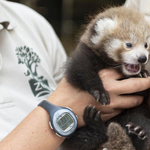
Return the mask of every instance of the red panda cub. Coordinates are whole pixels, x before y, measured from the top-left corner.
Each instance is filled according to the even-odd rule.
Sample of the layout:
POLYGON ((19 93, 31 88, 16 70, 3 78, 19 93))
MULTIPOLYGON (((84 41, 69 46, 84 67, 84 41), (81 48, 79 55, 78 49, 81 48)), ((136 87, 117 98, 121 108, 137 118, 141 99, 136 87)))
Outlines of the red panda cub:
MULTIPOLYGON (((111 8, 99 14, 91 20, 80 39, 75 52, 69 60, 66 65, 65 72, 65 76, 68 82, 76 88, 88 91, 95 99, 97 101, 104 105, 108 105, 110 102, 110 98, 108 92, 104 88, 101 80, 97 73, 102 69, 107 68, 115 68, 126 77, 135 76, 139 75, 143 77, 147 76, 147 71, 145 71, 145 67, 149 59, 150 47, 150 18, 142 14, 137 10, 130 8, 123 7, 119 7, 111 8)), ((113 118, 108 122, 104 124, 101 119, 100 115, 95 108, 88 106, 85 109, 83 118, 86 124, 86 126, 79 129, 77 131, 70 139, 66 139, 62 145, 60 149, 69 150, 97 150, 101 144, 107 141, 106 127, 108 126, 110 122, 117 122, 124 128, 125 128, 133 143, 134 147, 138 150, 147 149, 144 147, 148 147, 150 136, 150 120, 147 120, 150 116, 147 110, 145 103, 144 103, 138 107, 126 110, 121 114, 113 118)))

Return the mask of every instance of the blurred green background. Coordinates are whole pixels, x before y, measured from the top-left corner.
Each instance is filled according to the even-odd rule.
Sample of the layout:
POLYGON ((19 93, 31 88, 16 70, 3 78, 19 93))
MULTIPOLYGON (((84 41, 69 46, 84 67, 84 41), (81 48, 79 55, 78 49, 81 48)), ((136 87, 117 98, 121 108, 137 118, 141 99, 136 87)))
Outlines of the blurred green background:
POLYGON ((118 6, 124 4, 125 0, 8 0, 11 1, 21 3, 26 5, 32 8, 38 12, 42 15, 50 22, 61 41, 65 49, 68 54, 74 49, 77 43, 78 39, 78 35, 82 29, 82 25, 87 23, 87 19, 89 15, 93 15, 99 11, 103 10, 105 8, 112 6, 118 6))

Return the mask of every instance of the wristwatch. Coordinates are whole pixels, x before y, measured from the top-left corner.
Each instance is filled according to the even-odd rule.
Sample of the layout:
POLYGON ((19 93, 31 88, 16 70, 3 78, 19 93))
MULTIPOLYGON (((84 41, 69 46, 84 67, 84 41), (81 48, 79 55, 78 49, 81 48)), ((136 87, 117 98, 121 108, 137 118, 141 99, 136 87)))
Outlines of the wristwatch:
POLYGON ((49 121, 50 126, 56 133, 56 135, 64 137, 69 137, 76 131, 78 123, 77 117, 70 108, 66 107, 63 107, 57 106, 45 100, 42 101, 37 105, 42 107, 49 113, 50 119, 50 123, 49 121))

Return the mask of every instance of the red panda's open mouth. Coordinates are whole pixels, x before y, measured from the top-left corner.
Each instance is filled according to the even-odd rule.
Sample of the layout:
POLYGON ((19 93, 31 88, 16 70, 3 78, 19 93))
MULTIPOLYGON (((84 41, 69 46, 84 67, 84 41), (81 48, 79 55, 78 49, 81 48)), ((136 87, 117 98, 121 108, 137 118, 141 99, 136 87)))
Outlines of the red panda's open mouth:
POLYGON ((130 72, 131 73, 135 73, 139 71, 140 69, 140 65, 138 64, 129 64, 125 63, 124 65, 125 65, 126 70, 130 72))

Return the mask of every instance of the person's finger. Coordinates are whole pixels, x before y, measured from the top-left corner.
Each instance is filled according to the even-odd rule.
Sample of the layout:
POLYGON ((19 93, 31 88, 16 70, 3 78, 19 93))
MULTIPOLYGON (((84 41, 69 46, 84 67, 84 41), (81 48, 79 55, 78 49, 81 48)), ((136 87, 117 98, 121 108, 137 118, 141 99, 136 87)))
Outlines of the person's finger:
POLYGON ((98 72, 99 75, 102 80, 105 80, 106 77, 107 80, 110 79, 113 80, 111 79, 115 80, 122 79, 123 78, 122 74, 120 74, 114 69, 110 69, 112 68, 108 69, 104 69, 98 72))
POLYGON ((150 77, 146 78, 131 78, 115 82, 115 89, 113 89, 115 93, 120 94, 126 94, 133 93, 146 90, 146 89, 150 88, 150 77))
POLYGON ((135 96, 131 95, 128 95, 124 96, 119 96, 117 99, 116 97, 114 102, 113 100, 110 104, 111 105, 107 105, 105 106, 100 104, 96 105, 95 105, 97 110, 101 111, 101 113, 110 114, 110 113, 114 113, 116 110, 117 109, 125 109, 135 107, 141 104, 143 100, 143 97, 141 96, 133 95, 135 96))
POLYGON ((141 104, 143 100, 143 97, 142 96, 132 95, 122 95, 124 96, 119 96, 119 98, 115 101, 110 103, 110 107, 109 105, 108 107, 116 109, 120 108, 125 109, 135 107, 141 104))
POLYGON ((104 105, 106 106, 99 104, 94 106, 96 107, 96 109, 102 113, 108 113, 106 114, 113 113, 115 111, 112 106, 108 105, 104 105))
POLYGON ((109 114, 105 114, 101 113, 101 119, 105 122, 114 117, 118 115, 124 111, 123 109, 119 109, 115 111, 114 112, 109 114))

